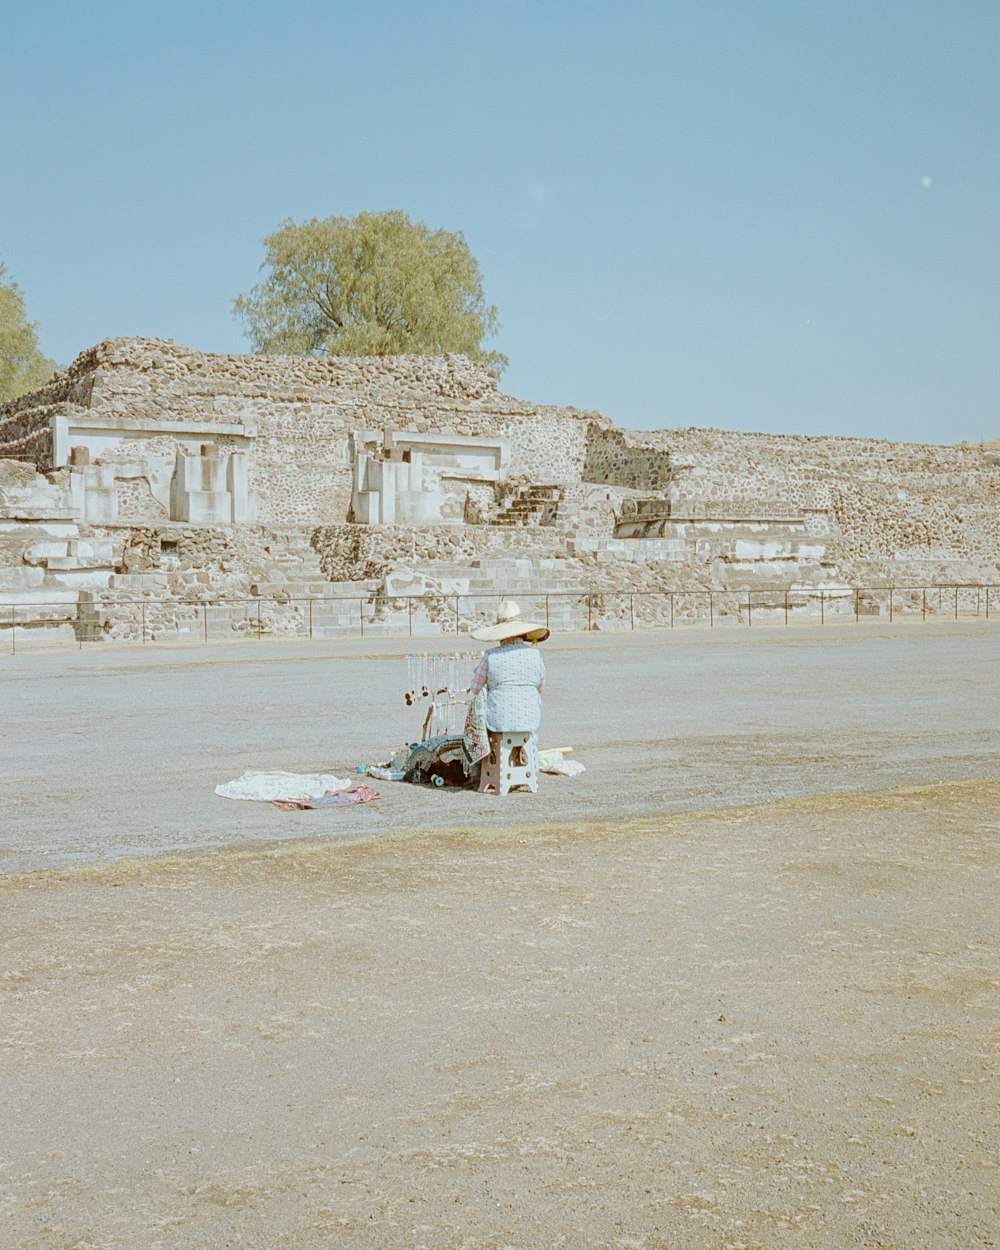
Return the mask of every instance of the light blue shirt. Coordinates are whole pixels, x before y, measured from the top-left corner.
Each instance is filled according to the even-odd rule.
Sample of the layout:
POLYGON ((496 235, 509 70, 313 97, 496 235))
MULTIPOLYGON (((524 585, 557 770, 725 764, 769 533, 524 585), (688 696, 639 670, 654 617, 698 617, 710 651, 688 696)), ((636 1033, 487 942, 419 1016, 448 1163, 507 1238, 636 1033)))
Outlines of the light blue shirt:
POLYGON ((471 688, 474 695, 486 686, 486 701, 485 718, 488 729, 495 732, 516 731, 537 732, 541 721, 541 694, 545 678, 545 666, 541 655, 536 646, 522 640, 492 648, 484 654, 474 674, 471 688))

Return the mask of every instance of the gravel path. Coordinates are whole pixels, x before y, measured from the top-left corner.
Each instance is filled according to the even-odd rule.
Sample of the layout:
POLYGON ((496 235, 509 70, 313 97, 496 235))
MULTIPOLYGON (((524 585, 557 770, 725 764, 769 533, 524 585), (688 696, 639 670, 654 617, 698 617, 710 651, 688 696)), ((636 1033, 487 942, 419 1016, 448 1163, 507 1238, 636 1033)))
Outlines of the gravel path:
POLYGON ((419 737, 421 713, 403 704, 408 671, 401 642, 271 643, 32 654, 0 657, 0 745, 5 771, 0 873, 184 850, 310 836, 362 836, 401 828, 502 827, 511 820, 536 824, 701 809, 787 797, 996 776, 1000 623, 963 625, 915 624, 665 631, 619 636, 568 635, 545 644, 549 679, 544 702, 543 746, 571 745, 589 771, 574 780, 543 776, 538 796, 499 800, 383 782, 379 804, 299 814, 215 797, 214 787, 252 768, 349 775, 359 761, 383 759, 403 742, 419 737))
POLYGON ((378 805, 301 813, 215 798, 212 787, 249 767, 344 771, 412 734, 404 664, 393 644, 19 655, 0 665, 4 799, 0 1019, 0 1250, 799 1250, 996 1248, 1000 1216, 997 1029, 1000 788, 994 759, 998 641, 992 626, 866 627, 564 638, 547 647, 546 741, 575 747, 589 770, 576 780, 544 777, 539 794, 499 800, 384 783, 378 805))
POLYGON ((813 1250, 995 1247, 1000 1220, 997 1123, 998 847, 1000 784, 982 783, 559 829, 400 836, 124 863, 0 883, 7 935, 1 1016, 0 1243, 6 1250, 279 1250, 536 1250, 553 1246, 605 1250, 813 1250))

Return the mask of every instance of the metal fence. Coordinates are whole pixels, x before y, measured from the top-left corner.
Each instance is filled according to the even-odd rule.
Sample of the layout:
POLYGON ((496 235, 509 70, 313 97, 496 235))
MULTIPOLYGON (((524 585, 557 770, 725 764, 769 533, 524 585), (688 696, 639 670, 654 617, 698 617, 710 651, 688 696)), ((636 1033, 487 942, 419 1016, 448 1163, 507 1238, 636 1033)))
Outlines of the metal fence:
MULTIPOLYGON (((103 597, 94 603, 54 602, 26 598, 0 606, 0 638, 7 631, 12 654, 20 647, 62 642, 84 646, 109 639, 122 642, 208 642, 234 638, 299 637, 308 638, 457 635, 495 617, 496 607, 506 595, 447 594, 391 597, 378 593, 344 597, 211 598, 178 600, 103 597)), ((1000 612, 1000 584, 967 584, 738 591, 703 590, 637 591, 602 589, 515 593, 524 614, 546 622, 552 630, 630 631, 652 628, 753 626, 755 622, 785 624, 868 618, 886 619, 996 618, 1000 612)))

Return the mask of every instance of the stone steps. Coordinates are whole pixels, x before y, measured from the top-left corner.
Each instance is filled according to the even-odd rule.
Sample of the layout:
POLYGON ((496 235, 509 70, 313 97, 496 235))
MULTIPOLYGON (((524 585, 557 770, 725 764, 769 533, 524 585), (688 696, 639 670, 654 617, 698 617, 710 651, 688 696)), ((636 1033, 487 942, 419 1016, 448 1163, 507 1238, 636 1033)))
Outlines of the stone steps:
POLYGON ((281 599, 325 601, 340 599, 369 597, 373 592, 374 583, 331 583, 324 580, 295 582, 270 579, 251 583, 250 592, 252 597, 272 597, 281 599))
POLYGON ((259 580, 251 585, 251 592, 256 595, 285 599, 317 599, 330 597, 328 589, 330 585, 323 572, 318 552, 314 549, 308 532, 294 530, 290 531, 269 531, 264 544, 270 563, 259 580))
POLYGON ((68 589, 55 590, 47 589, 37 596, 38 602, 24 603, 22 594, 0 591, 0 629, 27 626, 61 626, 67 624, 75 624, 78 616, 80 596, 78 590, 68 589))
MULTIPOLYGON (((442 586, 440 593, 495 598, 499 596, 541 595, 547 592, 574 591, 579 588, 580 577, 574 570, 566 570, 565 562, 544 558, 506 558, 493 561, 478 557, 466 563, 435 561, 433 567, 422 566, 413 570, 412 579, 415 587, 426 580, 442 586), (455 589, 447 589, 450 582, 455 589)), ((405 594, 405 579, 401 572, 393 577, 396 594, 405 594)))
POLYGON ((508 502, 492 519, 490 525, 498 527, 525 527, 529 525, 552 526, 557 522, 563 497, 563 488, 556 485, 533 484, 519 488, 508 502))

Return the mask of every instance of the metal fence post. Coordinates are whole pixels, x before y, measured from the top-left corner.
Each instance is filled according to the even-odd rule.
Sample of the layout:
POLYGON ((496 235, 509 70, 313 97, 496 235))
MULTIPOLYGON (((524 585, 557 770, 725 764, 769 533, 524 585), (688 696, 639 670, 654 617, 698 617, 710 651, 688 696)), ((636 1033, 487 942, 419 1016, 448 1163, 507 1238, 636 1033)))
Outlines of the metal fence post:
MULTIPOLYGON (((978 620, 984 613, 988 622, 996 613, 991 594, 1000 584, 976 583, 952 583, 927 586, 920 585, 853 587, 855 622, 860 623, 860 602, 862 593, 876 595, 885 590, 888 596, 888 621, 893 624, 896 613, 895 589, 900 589, 904 592, 903 611, 913 607, 906 598, 920 592, 920 611, 922 621, 926 621, 929 606, 933 613, 933 596, 928 592, 937 591, 937 612, 942 614, 944 590, 951 589, 953 597, 952 614, 955 621, 961 620, 962 591, 969 592, 971 605, 971 590, 976 592, 975 615, 978 620)), ((678 593, 695 599, 703 593, 708 597, 709 626, 714 628, 715 591, 709 590, 665 591, 649 591, 591 590, 582 593, 587 605, 587 631, 601 628, 595 614, 596 601, 610 596, 616 600, 627 597, 629 628, 633 633, 643 625, 636 619, 635 597, 649 596, 666 597, 669 602, 669 628, 676 628, 676 600, 678 593)), ((256 635, 259 641, 263 638, 263 595, 254 597, 211 600, 171 600, 176 607, 194 607, 193 620, 184 618, 194 628, 189 631, 194 637, 200 607, 202 641, 206 644, 210 642, 209 607, 237 606, 242 610, 256 602, 256 635)), ((475 596, 449 593, 443 596, 404 596, 406 600, 408 635, 414 636, 414 599, 432 606, 436 602, 443 613, 447 612, 451 600, 456 632, 460 631, 462 619, 462 600, 467 598, 475 602, 475 596)), ((121 608, 125 606, 139 606, 141 643, 153 642, 152 628, 155 623, 148 620, 148 600, 114 597, 107 600, 105 606, 121 608)), ((580 591, 561 590, 552 592, 537 592, 533 598, 544 598, 546 627, 551 629, 552 597, 559 597, 570 606, 582 596, 580 591)), ((17 654, 17 633, 20 607, 45 607, 50 605, 36 604, 9 604, 10 654, 17 654)), ((306 597, 308 638, 317 637, 314 606, 319 600, 306 597)), ((789 625, 791 617, 791 592, 786 586, 782 592, 782 606, 785 626, 789 625)), ((365 607, 368 600, 363 596, 358 596, 360 636, 366 637, 365 607)), ((746 625, 753 627, 753 590, 748 588, 746 604, 746 625)), ((77 643, 82 652, 85 642, 94 640, 84 633, 85 626, 78 616, 77 625, 77 643)), ((820 623, 825 625, 826 607, 826 590, 816 589, 820 603, 820 623)), ((735 594, 738 616, 743 607, 738 592, 719 592, 735 594)), ((350 602, 351 597, 329 600, 337 604, 350 602)), ((241 623, 248 623, 254 628, 253 616, 246 622, 245 610, 241 623)), ((767 600, 765 607, 774 608, 773 600, 767 600)), ((288 603, 296 605, 302 600, 290 599, 288 603)), ((662 620, 654 610, 653 620, 662 620)), ((572 621, 580 620, 573 610, 572 621)), ((814 592, 810 590, 802 593, 807 597, 814 592)))

